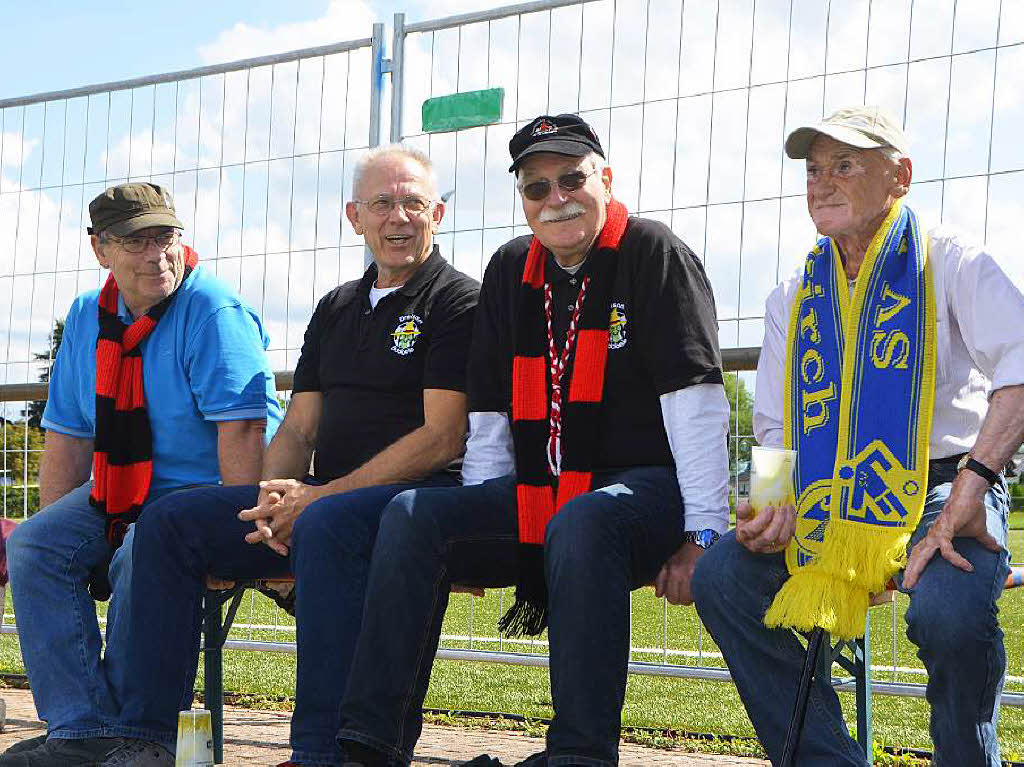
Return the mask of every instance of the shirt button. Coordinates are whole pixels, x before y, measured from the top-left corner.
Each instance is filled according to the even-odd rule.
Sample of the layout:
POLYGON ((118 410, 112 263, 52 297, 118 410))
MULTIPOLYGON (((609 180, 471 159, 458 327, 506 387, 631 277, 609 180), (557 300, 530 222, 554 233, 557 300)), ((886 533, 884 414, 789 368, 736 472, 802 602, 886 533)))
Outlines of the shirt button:
POLYGON ((572 285, 576 285, 577 283, 577 279, 574 277, 570 279, 569 282, 572 285))
POLYGON ((570 311, 574 310, 574 305, 575 304, 571 303, 567 305, 567 309, 570 311))

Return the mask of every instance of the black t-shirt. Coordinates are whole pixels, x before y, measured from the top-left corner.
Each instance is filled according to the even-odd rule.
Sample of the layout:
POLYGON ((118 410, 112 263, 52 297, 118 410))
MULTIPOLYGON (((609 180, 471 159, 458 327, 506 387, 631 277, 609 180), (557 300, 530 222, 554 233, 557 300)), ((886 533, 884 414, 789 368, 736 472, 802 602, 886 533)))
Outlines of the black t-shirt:
MULTIPOLYGON (((621 244, 609 311, 609 344, 600 427, 601 441, 595 454, 593 470, 607 470, 646 465, 674 465, 664 425, 658 396, 700 383, 723 383, 715 306, 710 284, 699 260, 687 246, 663 224, 651 220, 630 218, 621 244)), ((522 275, 531 236, 522 236, 499 248, 486 269, 475 323, 469 370, 469 410, 476 412, 511 412, 511 375, 522 275)), ((567 273, 548 255, 544 279, 552 285, 552 324, 557 347, 563 348, 570 312, 590 263, 586 260, 576 274, 567 273)), ((563 379, 563 393, 567 397, 572 361, 563 379)))
POLYGON ((293 392, 318 391, 324 395, 314 460, 314 475, 325 482, 349 473, 403 436, 424 424, 423 391, 427 389, 466 390, 466 365, 479 284, 447 263, 436 248, 405 285, 380 300, 372 310, 368 294, 377 277, 376 265, 371 265, 360 280, 342 284, 321 299, 306 330, 293 384, 293 392))

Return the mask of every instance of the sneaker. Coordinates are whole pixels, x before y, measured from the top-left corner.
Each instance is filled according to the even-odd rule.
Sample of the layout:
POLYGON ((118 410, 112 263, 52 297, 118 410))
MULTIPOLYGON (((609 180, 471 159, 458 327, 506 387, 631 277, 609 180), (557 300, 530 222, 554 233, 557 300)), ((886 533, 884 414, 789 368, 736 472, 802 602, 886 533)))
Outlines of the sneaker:
POLYGON ((15 743, 3 752, 5 754, 14 754, 35 749, 44 744, 48 737, 46 733, 22 740, 15 743))
POLYGON ((12 753, 8 751, 0 756, 0 767, 91 767, 102 762, 109 754, 123 743, 123 738, 107 738, 78 739, 51 738, 35 748, 12 753))
POLYGON ((100 762, 100 767, 174 767, 175 757, 168 749, 156 743, 137 739, 125 739, 120 747, 108 754, 105 760, 100 762))

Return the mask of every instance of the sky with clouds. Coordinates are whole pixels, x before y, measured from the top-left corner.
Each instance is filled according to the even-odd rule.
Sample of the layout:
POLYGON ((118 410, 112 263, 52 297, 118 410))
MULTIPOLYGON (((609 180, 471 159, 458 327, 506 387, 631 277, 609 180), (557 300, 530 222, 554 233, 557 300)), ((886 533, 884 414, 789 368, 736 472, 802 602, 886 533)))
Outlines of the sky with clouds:
MULTIPOLYGON (((403 134, 434 157, 443 191, 454 190, 439 242, 458 268, 479 277, 492 249, 525 229, 507 170, 507 141, 518 125, 541 112, 579 111, 597 128, 615 175, 613 190, 631 211, 666 221, 704 260, 717 297, 723 346, 759 344, 764 297, 774 284, 799 264, 815 237, 802 197, 803 165, 782 158, 785 131, 850 103, 881 103, 906 122, 916 178, 910 201, 930 220, 952 223, 1008 252, 1024 208, 1024 146, 1018 137, 1024 118, 1024 0, 874 0, 601 1, 407 38, 403 134), (505 88, 503 123, 453 134, 422 135, 418 108, 427 97, 486 87, 505 88)), ((82 232, 84 205, 108 184, 141 177, 171 186, 191 241, 206 261, 262 312, 272 336, 275 368, 292 367, 315 298, 362 270, 362 244, 341 217, 353 165, 368 143, 369 54, 362 50, 194 80, 0 111, 0 381, 34 380, 31 352, 45 348, 46 333, 76 293, 101 281, 82 232)), ((0 99, 216 63, 369 36, 371 24, 403 11, 409 23, 493 6, 480 0, 409 2, 354 0, 176 2, 171 10, 117 2, 94 6, 41 0, 30 7, 2 0, 17 32, 0 53, 0 99)))

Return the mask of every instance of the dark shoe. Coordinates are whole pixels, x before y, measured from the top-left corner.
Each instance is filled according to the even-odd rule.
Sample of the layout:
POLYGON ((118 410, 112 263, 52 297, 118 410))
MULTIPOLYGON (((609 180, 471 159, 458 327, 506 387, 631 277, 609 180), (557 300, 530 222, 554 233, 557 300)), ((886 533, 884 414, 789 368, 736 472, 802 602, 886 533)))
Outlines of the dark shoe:
POLYGON ((138 739, 125 739, 120 747, 109 753, 106 758, 100 763, 101 767, 174 767, 175 761, 174 755, 161 745, 151 742, 138 739))
POLYGON ((96 738, 78 739, 50 738, 36 748, 13 753, 7 752, 0 756, 0 767, 92 767, 103 762, 106 757, 125 742, 120 738, 96 738))
MULTIPOLYGON (((504 767, 499 759, 491 757, 487 754, 483 754, 468 762, 464 763, 463 767, 504 767)), ((546 752, 542 751, 534 754, 522 761, 517 763, 514 767, 546 767, 547 763, 546 756, 546 752)))
POLYGON ((339 741, 344 755, 342 767, 391 767, 394 763, 392 759, 385 754, 357 741, 345 740, 339 741))
POLYGON ((47 741, 47 733, 22 740, 15 743, 3 752, 3 754, 14 754, 36 749, 47 741))

